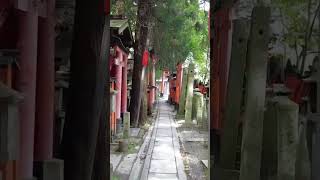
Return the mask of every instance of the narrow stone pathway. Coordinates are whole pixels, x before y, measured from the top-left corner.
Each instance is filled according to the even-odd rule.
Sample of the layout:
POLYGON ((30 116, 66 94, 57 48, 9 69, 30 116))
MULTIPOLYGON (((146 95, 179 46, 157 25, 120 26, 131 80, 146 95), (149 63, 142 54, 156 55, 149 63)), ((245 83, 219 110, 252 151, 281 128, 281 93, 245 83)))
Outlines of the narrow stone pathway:
POLYGON ((186 175, 184 171, 184 167, 183 162, 180 151, 179 141, 174 121, 173 120, 173 109, 165 101, 165 97, 159 101, 158 109, 159 107, 158 115, 155 124, 155 126, 150 143, 147 156, 144 165, 141 176, 141 180, 186 180, 186 175))

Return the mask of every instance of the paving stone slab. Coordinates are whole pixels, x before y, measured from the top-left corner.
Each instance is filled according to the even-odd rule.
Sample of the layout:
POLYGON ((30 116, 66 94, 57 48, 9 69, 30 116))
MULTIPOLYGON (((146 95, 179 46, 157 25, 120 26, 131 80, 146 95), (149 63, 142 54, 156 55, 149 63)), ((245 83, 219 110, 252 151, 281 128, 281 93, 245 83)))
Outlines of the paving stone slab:
POLYGON ((169 123, 161 121, 161 122, 158 123, 158 128, 171 128, 171 123, 169 123))
POLYGON ((121 154, 110 154, 110 161, 112 165, 113 169, 114 172, 116 168, 119 164, 123 155, 121 154))
POLYGON ((157 131, 157 135, 155 135, 159 137, 160 136, 164 137, 162 136, 167 137, 169 137, 167 136, 172 137, 172 133, 171 128, 158 128, 157 131))
POLYGON ((175 155, 174 151, 173 146, 172 144, 161 144, 159 145, 154 147, 152 157, 152 159, 166 159, 175 160, 175 155))
POLYGON ((176 164, 174 160, 151 160, 151 164, 149 172, 154 173, 161 173, 166 174, 177 173, 176 166, 176 164))
POLYGON ((122 162, 120 164, 116 171, 116 172, 120 174, 124 174, 129 175, 135 159, 136 159, 137 154, 128 154, 128 155, 124 157, 122 162))
POLYGON ((154 173, 150 173, 148 177, 148 180, 178 180, 177 175, 175 174, 164 174, 154 173))
POLYGON ((133 137, 137 137, 140 131, 140 128, 130 128, 130 136, 133 137))
POLYGON ((161 142, 166 143, 172 143, 172 139, 173 141, 172 137, 163 137, 160 136, 156 137, 155 141, 158 142, 163 143, 161 142))

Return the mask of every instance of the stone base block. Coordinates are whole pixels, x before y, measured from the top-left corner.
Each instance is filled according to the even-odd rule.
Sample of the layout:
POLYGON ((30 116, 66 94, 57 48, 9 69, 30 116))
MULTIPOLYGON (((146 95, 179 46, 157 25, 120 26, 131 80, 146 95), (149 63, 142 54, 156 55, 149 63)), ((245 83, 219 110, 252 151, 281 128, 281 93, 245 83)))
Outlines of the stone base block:
POLYGON ((52 160, 40 161, 38 161, 34 162, 34 176, 36 176, 38 180, 63 180, 64 174, 64 164, 63 160, 53 159, 52 160))

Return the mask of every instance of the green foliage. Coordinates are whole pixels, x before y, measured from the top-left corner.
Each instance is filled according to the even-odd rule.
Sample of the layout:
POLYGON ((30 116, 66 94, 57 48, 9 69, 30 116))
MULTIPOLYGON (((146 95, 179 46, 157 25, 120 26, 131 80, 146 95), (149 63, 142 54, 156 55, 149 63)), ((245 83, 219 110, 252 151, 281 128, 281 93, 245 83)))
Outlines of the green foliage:
MULTIPOLYGON (((200 74, 205 74, 207 71, 207 59, 206 55, 208 52, 209 47, 208 30, 208 12, 207 12, 200 8, 199 0, 160 0, 156 1, 150 1, 153 5, 151 21, 152 27, 152 35, 151 39, 156 56, 160 59, 157 65, 157 69, 162 69, 167 68, 172 71, 175 71, 177 63, 184 61, 191 52, 194 58, 194 62, 198 68, 200 74)), ((137 6, 135 6, 132 0, 120 0, 124 2, 124 15, 128 17, 133 32, 136 25, 137 6)), ((112 14, 117 13, 116 0, 111 0, 112 8, 112 14)), ((159 75, 158 71, 156 75, 159 75)))
MULTIPOLYGON (((313 21, 316 17, 317 13, 317 9, 319 5, 319 0, 273 0, 272 2, 274 6, 280 9, 282 23, 285 28, 284 34, 281 40, 286 43, 292 48, 295 48, 298 52, 298 49, 302 49, 298 54, 297 58, 297 62, 303 61, 306 57, 308 51, 317 46, 318 39, 313 36, 318 32, 317 28, 313 25, 313 21), (306 53, 303 57, 303 52, 307 52, 306 53), (308 47, 305 49, 302 47, 308 47)), ((303 66, 303 62, 301 62, 300 66, 303 66)))
POLYGON ((161 61, 158 64, 158 69, 168 68, 174 71, 177 63, 183 62, 191 52, 193 54, 194 62, 197 66, 200 74, 205 74, 207 71, 206 55, 209 47, 208 32, 208 13, 200 8, 198 0, 166 0, 166 1, 158 4, 155 8, 153 16, 155 22, 154 35, 155 33, 154 40, 155 51, 161 61))

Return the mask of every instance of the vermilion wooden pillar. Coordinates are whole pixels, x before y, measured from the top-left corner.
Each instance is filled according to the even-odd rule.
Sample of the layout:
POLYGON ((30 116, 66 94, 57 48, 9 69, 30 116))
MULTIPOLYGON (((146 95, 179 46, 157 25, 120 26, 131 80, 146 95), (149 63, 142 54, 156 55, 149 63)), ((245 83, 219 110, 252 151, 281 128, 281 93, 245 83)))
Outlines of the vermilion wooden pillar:
POLYGON ((149 87, 148 102, 148 108, 149 112, 151 112, 155 99, 155 89, 153 88, 155 85, 155 63, 153 58, 153 61, 151 65, 150 64, 150 68, 148 76, 148 84, 150 88, 149 87))
POLYGON ((181 63, 177 65, 177 71, 176 86, 176 94, 175 101, 178 105, 179 102, 181 91, 182 82, 183 74, 182 64, 181 63))
POLYGON ((124 53, 123 54, 123 61, 122 65, 123 63, 122 74, 122 80, 121 97, 122 95, 121 100, 121 112, 127 112, 127 98, 128 100, 127 95, 127 77, 128 71, 127 73, 128 69, 127 67, 128 55, 124 53))
POLYGON ((117 54, 116 70, 116 89, 117 93, 116 98, 116 118, 120 118, 121 116, 121 105, 122 87, 122 69, 123 55, 121 50, 117 47, 116 50, 117 54))
POLYGON ((160 93, 163 94, 164 94, 164 90, 165 88, 164 85, 165 87, 164 79, 165 75, 165 71, 163 71, 162 74, 162 79, 160 89, 160 93))
POLYGON ((212 68, 213 74, 213 83, 211 87, 213 91, 212 98, 214 100, 213 105, 211 110, 212 114, 211 123, 211 129, 221 130, 221 126, 222 114, 225 102, 225 98, 226 94, 228 66, 229 39, 230 33, 229 33, 231 25, 230 18, 230 8, 225 8, 216 13, 214 17, 215 26, 214 30, 215 34, 213 38, 214 39, 213 48, 213 70, 212 68))
POLYGON ((155 77, 156 79, 155 74, 156 74, 155 69, 155 61, 153 61, 152 68, 152 72, 151 76, 152 80, 151 81, 151 85, 153 86, 151 90, 151 101, 152 105, 154 105, 156 93, 156 89, 154 87, 156 86, 155 77))
POLYGON ((36 87, 36 78, 37 56, 38 17, 36 12, 19 12, 19 38, 18 47, 20 51, 20 58, 19 62, 20 66, 18 73, 17 89, 23 94, 24 98, 19 108, 20 132, 20 155, 18 163, 19 163, 19 179, 30 179, 33 177, 34 137, 35 113, 36 87))
POLYGON ((54 92, 55 88, 54 86, 55 82, 54 78, 55 78, 54 58, 55 54, 55 35, 54 26, 55 0, 47 0, 48 9, 48 18, 39 18, 39 29, 38 51, 37 74, 36 109, 35 137, 35 142, 34 146, 35 150, 34 155, 34 160, 39 161, 48 160, 52 158, 53 150, 53 135, 54 113, 54 92))

